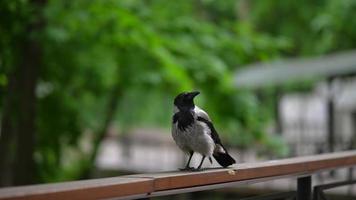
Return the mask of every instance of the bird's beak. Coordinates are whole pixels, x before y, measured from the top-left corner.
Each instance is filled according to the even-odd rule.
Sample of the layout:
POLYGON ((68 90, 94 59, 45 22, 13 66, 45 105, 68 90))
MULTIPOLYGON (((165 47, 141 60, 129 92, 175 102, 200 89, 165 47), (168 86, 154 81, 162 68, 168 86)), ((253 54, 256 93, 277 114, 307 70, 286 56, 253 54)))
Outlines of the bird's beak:
POLYGON ((189 93, 188 94, 191 99, 195 99, 193 98, 200 94, 200 92, 198 91, 194 91, 189 93))

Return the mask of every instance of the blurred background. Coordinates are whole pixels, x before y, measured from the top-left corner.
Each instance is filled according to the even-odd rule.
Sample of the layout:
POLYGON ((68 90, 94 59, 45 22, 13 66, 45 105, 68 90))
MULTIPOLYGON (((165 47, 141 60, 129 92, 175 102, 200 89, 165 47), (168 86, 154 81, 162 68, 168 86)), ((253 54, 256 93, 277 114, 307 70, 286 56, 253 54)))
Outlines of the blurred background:
MULTIPOLYGON (((175 170, 185 164, 186 156, 174 145, 170 132, 173 98, 182 91, 200 90, 201 94, 196 99, 196 104, 208 111, 224 143, 239 163, 315 154, 352 149, 356 144, 356 50, 356 0, 302 0, 298 1, 284 0, 263 1, 253 0, 186 0, 178 1, 154 0, 81 0, 71 1, 49 0, 1 0, 0 8, 0 187, 7 186, 64 181, 138 173, 175 170)), ((273 183, 248 186, 249 190, 229 189, 213 191, 216 198, 234 197, 269 190, 287 190, 295 186, 294 182, 284 180, 273 183)), ((328 179, 344 178, 350 175, 346 171, 319 176, 321 182, 328 179)), ((185 194, 176 198, 204 198, 205 193, 185 194)), ((356 193, 350 188, 333 192, 340 195, 349 196, 356 193)), ((192 160, 196 166, 200 158, 197 154, 192 160)))

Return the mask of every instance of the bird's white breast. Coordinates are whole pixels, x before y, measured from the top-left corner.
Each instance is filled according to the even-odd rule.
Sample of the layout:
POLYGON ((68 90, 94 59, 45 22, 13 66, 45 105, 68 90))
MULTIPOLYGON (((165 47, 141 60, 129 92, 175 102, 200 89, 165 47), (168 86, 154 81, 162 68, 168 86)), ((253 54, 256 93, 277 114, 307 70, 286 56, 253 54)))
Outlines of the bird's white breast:
POLYGON ((172 125, 172 134, 173 138, 179 147, 184 151, 188 152, 192 150, 206 156, 211 156, 213 153, 215 147, 215 143, 211 137, 211 132, 209 127, 203 122, 197 120, 198 116, 210 119, 209 118, 208 115, 202 110, 200 108, 196 107, 193 114, 194 118, 194 122, 189 126, 182 130, 178 128, 178 121, 172 125))

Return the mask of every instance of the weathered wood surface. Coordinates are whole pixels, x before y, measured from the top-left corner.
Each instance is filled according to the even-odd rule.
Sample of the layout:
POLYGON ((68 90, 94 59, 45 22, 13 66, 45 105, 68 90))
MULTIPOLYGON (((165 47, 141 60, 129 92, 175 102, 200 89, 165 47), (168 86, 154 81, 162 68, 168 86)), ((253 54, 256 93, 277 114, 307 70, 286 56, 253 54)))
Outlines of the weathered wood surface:
POLYGON ((289 177, 298 177, 311 174, 320 171, 351 166, 356 165, 356 151, 347 151, 335 153, 293 158, 256 163, 238 164, 232 168, 222 169, 209 169, 198 172, 165 172, 149 174, 139 174, 109 178, 48 184, 6 188, 0 189, 0 200, 9 199, 91 199, 118 198, 139 198, 152 196, 172 194, 213 189, 234 185, 258 182, 289 177))

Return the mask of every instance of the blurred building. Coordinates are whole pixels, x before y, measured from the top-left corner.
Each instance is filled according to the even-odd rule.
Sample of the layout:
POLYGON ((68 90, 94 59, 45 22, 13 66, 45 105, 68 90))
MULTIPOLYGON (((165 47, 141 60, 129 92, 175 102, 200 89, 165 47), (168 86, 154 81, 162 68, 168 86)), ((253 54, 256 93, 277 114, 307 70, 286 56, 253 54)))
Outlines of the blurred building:
MULTIPOLYGON (((293 93, 283 95, 279 103, 281 119, 281 124, 283 132, 283 136, 292 148, 294 155, 301 155, 314 154, 328 151, 328 123, 329 118, 328 105, 328 84, 324 82, 316 84, 316 88, 308 93, 293 93)), ((333 99, 334 107, 333 105, 334 113, 333 117, 334 125, 333 129, 334 135, 334 151, 346 150, 352 148, 355 133, 356 133, 355 127, 356 99, 356 79, 348 79, 350 80, 339 81, 335 82, 335 93, 333 99)))
POLYGON ((275 91, 275 113, 276 119, 275 132, 280 133, 289 145, 292 152, 291 156, 296 156, 349 149, 354 148, 356 131, 356 55, 356 51, 349 51, 313 58, 290 59, 269 63, 259 63, 246 66, 236 73, 235 82, 237 87, 255 91, 257 92, 269 88, 275 91), (311 89, 302 91, 287 89, 283 89, 285 85, 296 85, 301 84, 307 82, 312 85, 311 89))

